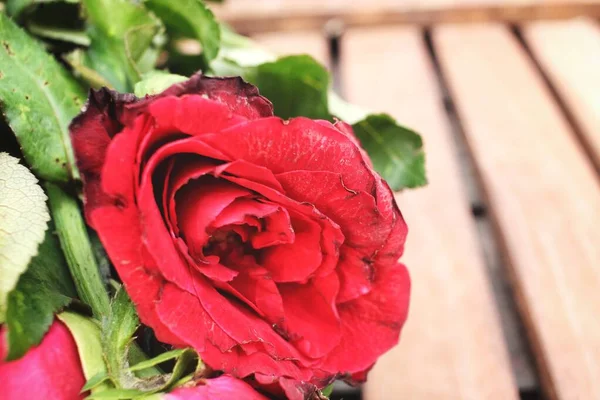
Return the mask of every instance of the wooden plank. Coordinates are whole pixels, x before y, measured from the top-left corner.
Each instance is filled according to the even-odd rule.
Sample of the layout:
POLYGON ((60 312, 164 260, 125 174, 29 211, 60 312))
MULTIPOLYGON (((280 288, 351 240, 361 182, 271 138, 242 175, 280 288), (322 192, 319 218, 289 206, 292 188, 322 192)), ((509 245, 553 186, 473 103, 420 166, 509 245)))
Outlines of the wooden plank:
POLYGON ((323 32, 316 30, 310 30, 306 31, 285 32, 254 34, 253 38, 267 49, 279 55, 304 54, 308 54, 324 65, 328 65, 329 61, 326 37, 323 32))
POLYGON ((427 170, 430 183, 427 187, 398 195, 397 199, 409 226, 409 235, 403 260, 410 269, 413 285, 410 315, 399 345, 380 360, 371 373, 364 391, 367 400, 418 399, 517 399, 517 394, 485 271, 468 202, 461 183, 448 122, 444 112, 433 69, 418 31, 411 28, 386 28, 363 30, 351 30, 344 36, 341 65, 346 92, 350 100, 367 108, 388 112, 404 123, 420 131, 424 137, 427 156, 427 170))
POLYGON ((350 27, 389 24, 413 24, 428 25, 441 22, 454 22, 467 23, 487 21, 515 22, 542 19, 558 19, 571 18, 579 16, 600 17, 600 0, 400 0, 318 0, 229 0, 221 4, 211 6, 219 18, 228 22, 238 30, 245 33, 272 31, 321 29, 328 20, 337 19, 350 27))
POLYGON ((540 378, 549 399, 600 399, 600 236, 600 187, 591 165, 576 142, 574 136, 540 76, 514 37, 502 26, 489 24, 476 26, 445 26, 434 31, 435 47, 464 127, 466 138, 475 159, 492 214, 500 232, 520 305, 538 362, 540 378))
POLYGON ((574 118, 583 136, 584 144, 590 151, 593 157, 596 168, 600 171, 600 25, 595 21, 587 19, 559 22, 539 22, 526 25, 522 30, 532 52, 542 67, 574 118))

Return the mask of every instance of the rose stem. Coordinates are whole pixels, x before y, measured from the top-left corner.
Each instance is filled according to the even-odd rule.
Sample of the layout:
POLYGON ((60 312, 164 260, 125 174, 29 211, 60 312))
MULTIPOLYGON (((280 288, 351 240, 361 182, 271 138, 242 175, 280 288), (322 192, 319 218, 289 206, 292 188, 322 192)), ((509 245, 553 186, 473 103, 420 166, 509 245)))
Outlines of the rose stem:
POLYGON ((77 291, 82 301, 90 306, 95 317, 99 319, 107 315, 110 307, 109 297, 98 268, 79 206, 75 198, 71 197, 58 186, 48 182, 46 186, 51 211, 65 257, 70 271, 76 286, 77 291))

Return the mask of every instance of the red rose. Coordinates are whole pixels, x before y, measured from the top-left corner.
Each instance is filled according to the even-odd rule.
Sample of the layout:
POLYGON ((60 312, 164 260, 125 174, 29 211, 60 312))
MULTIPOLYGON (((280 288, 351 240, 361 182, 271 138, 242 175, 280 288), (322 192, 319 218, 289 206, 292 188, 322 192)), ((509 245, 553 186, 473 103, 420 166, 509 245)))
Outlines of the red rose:
POLYGON ((23 357, 17 360, 6 362, 5 358, 8 353, 6 333, 6 327, 0 327, 0 397, 5 400, 36 399, 69 400, 82 399, 86 396, 79 393, 84 384, 85 380, 76 344, 69 330, 62 322, 55 320, 39 345, 30 349, 23 357))
POLYGON ((222 400, 267 400, 267 398, 256 391, 248 384, 243 381, 229 376, 224 375, 216 378, 205 380, 197 386, 193 387, 181 387, 176 389, 168 394, 162 396, 162 400, 213 400, 217 399, 222 400))
POLYGON ((84 184, 85 210, 89 224, 97 231, 144 323, 153 328, 159 340, 177 346, 193 346, 210 367, 243 378, 253 374, 257 382, 267 385, 278 381, 291 397, 300 398, 312 384, 322 387, 335 377, 362 379, 379 356, 397 343, 408 309, 409 279, 405 267, 397 261, 402 252, 407 229, 387 184, 374 172, 366 153, 359 148, 348 124, 297 118, 285 121, 273 116, 271 103, 239 78, 209 78, 197 75, 184 83, 175 85, 159 95, 142 99, 105 90, 92 93, 86 110, 71 124, 71 137, 84 184))

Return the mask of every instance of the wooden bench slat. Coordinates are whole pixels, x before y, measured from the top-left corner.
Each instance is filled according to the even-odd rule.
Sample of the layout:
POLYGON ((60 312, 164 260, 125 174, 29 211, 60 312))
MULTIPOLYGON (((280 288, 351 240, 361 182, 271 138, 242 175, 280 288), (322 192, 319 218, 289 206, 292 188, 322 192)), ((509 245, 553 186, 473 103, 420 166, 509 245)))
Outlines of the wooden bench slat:
POLYGON ((592 167, 575 140, 574 136, 540 76, 516 40, 504 26, 480 25, 476 26, 447 26, 434 29, 434 43, 464 127, 466 137, 476 162, 495 222, 500 230, 520 304, 536 355, 543 385, 550 399, 600 399, 600 236, 600 188, 592 167))
POLYGON ((328 66, 329 60, 326 36, 322 31, 316 30, 307 30, 304 31, 268 33, 256 34, 251 37, 267 49, 279 55, 304 54, 308 54, 324 65, 328 66))
POLYGON ((585 137, 586 145, 591 149, 596 167, 600 170, 600 26, 597 21, 582 19, 559 22, 541 22, 529 24, 523 28, 524 35, 534 55, 543 68, 573 116, 585 137))
POLYGON ((400 121, 422 133, 425 141, 429 187, 402 193, 397 198, 409 227, 409 235, 403 260, 410 270, 413 284, 410 314, 399 345, 379 361, 370 375, 364 390, 366 400, 415 399, 516 399, 517 395, 489 284, 487 280, 467 199, 461 182, 447 117, 444 112, 434 73, 418 30, 410 28, 386 28, 363 30, 351 30, 344 35, 341 64, 347 97, 352 101, 369 109, 389 112, 400 121))
POLYGON ((329 20, 333 18, 341 19, 348 27, 403 23, 420 24, 428 24, 444 22, 456 22, 465 23, 489 21, 522 21, 540 19, 559 19, 587 15, 591 17, 600 17, 600 0, 402 0, 285 0, 228 0, 223 4, 211 5, 219 19, 225 20, 239 30, 246 33, 250 32, 319 29, 329 20))

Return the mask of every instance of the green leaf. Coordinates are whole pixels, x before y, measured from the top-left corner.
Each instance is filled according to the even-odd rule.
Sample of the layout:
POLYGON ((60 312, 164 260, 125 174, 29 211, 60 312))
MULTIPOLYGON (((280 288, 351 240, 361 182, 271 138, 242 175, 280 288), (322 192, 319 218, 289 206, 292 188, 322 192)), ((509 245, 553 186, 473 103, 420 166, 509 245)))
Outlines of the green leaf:
POLYGON ((72 29, 67 29, 59 27, 42 25, 34 23, 30 23, 26 26, 28 30, 35 35, 45 38, 67 42, 82 46, 90 46, 90 38, 86 33, 80 30, 72 29))
POLYGON ((98 373, 88 380, 81 390, 81 392, 86 392, 97 387, 101 384, 105 382, 110 378, 106 372, 107 371, 103 371, 98 373))
MULTIPOLYGON (((137 365, 139 363, 148 360, 148 356, 144 353, 135 341, 130 347, 128 357, 129 364, 137 365)), ((135 371, 135 376, 139 378, 147 378, 163 374, 162 370, 157 366, 153 367, 149 367, 143 370, 135 371)))
POLYGON ((32 173, 24 166, 19 164, 17 159, 5 153, 0 153, 0 322, 4 321, 7 298, 10 291, 16 286, 20 276, 27 268, 30 261, 38 252, 38 246, 42 243, 50 216, 45 202, 46 196, 32 173))
POLYGON ((187 77, 166 72, 160 71, 153 71, 145 75, 144 74, 144 79, 136 84, 135 87, 134 92, 137 97, 143 97, 146 95, 154 95, 160 93, 172 85, 176 83, 182 82, 188 79, 187 77))
POLYGON ((71 299, 76 296, 75 291, 56 237, 52 232, 54 226, 50 226, 46 232, 44 240, 38 250, 38 254, 31 261, 26 272, 21 276, 15 289, 8 294, 6 324, 8 331, 7 339, 9 351, 7 359, 12 360, 22 357, 30 347, 39 344, 53 321, 54 314, 70 303, 71 299))
POLYGON ((330 397, 333 391, 334 387, 334 383, 332 383, 329 385, 321 390, 321 394, 326 397, 330 397))
POLYGON ((132 386, 136 378, 128 370, 128 350, 133 340, 133 336, 139 324, 139 320, 134 307, 125 290, 121 287, 117 291, 110 305, 110 311, 107 317, 103 318, 102 325, 102 335, 103 339, 102 344, 107 364, 109 376, 116 383, 118 387, 128 388, 132 386))
POLYGON ((95 70, 86 65, 86 54, 84 50, 81 49, 77 49, 63 56, 64 60, 72 67, 74 76, 82 80, 94 89, 98 89, 104 87, 113 88, 113 85, 103 76, 95 70))
POLYGON ((112 87, 122 92, 131 91, 135 83, 139 82, 142 72, 139 68, 138 63, 151 45, 154 38, 163 29, 161 21, 140 4, 125 0, 82 0, 87 15, 88 33, 91 40, 90 47, 79 60, 80 64, 72 64, 75 69, 79 71, 84 78, 89 75, 81 71, 86 69, 93 70, 111 84, 112 87))
POLYGON ((88 396, 85 400, 98 399, 117 400, 121 399, 125 400, 138 398, 144 395, 144 392, 134 389, 107 389, 109 390, 99 391, 88 396))
MULTIPOLYGON (((63 312, 57 316, 69 329, 74 339, 77 346, 85 378, 89 381, 93 378, 107 373, 106 366, 103 359, 100 328, 96 322, 90 319, 71 312, 63 312)), ((92 390, 93 393, 101 392, 111 387, 108 383, 105 382, 96 384, 92 390)))
POLYGON ((128 354, 134 339, 133 336, 139 325, 139 321, 134 307, 125 290, 121 287, 117 291, 111 305, 111 310, 109 314, 102 322, 103 349, 108 369, 108 375, 118 388, 125 389, 134 389, 144 393, 153 393, 170 387, 182 377, 190 363, 195 359, 196 355, 192 349, 177 350, 163 354, 153 359, 140 362, 135 366, 130 368, 128 354), (133 371, 139 371, 155 367, 158 363, 173 358, 178 358, 172 373, 139 378, 134 375, 133 371))
POLYGON ((220 41, 220 27, 211 10, 207 8, 202 0, 146 0, 146 6, 160 16, 165 24, 170 35, 177 36, 184 36, 198 40, 202 46, 202 56, 207 65, 212 60, 216 57, 219 51, 220 41))
MULTIPOLYGON (((162 384, 151 386, 145 385, 147 388, 147 392, 154 392, 167 390, 172 387, 175 386, 184 375, 188 368, 197 358, 196 352, 190 348, 178 349, 161 354, 153 359, 147 360, 137 364, 129 369, 130 372, 147 370, 156 366, 162 362, 175 358, 176 362, 172 372, 161 376, 162 379, 162 384)), ((151 381, 161 382, 156 375, 154 378, 145 379, 140 381, 153 382, 151 381)))
POLYGON ((98 267, 79 205, 76 199, 65 192, 56 185, 47 182, 46 186, 51 212, 56 225, 61 245, 78 293, 82 301, 90 306, 95 316, 100 318, 109 312, 109 299, 98 267))
POLYGON ((173 369, 172 373, 167 375, 168 379, 161 387, 155 390, 166 390, 171 388, 176 385, 179 381, 184 375, 187 370, 189 365, 198 357, 195 351, 189 348, 178 355, 176 363, 173 369))
POLYGON ((131 372, 143 370, 152 367, 156 366, 161 363, 175 358, 179 358, 187 349, 176 349, 161 354, 151 359, 146 360, 139 363, 129 368, 131 372))
POLYGON ((373 161, 374 167, 388 183, 393 190, 399 190, 405 188, 413 188, 427 184, 425 172, 425 159, 422 140, 418 134, 404 127, 398 125, 394 119, 385 114, 369 115, 366 119, 353 125, 354 132, 373 161))
POLYGON ((15 134, 20 144, 27 162, 37 176, 46 180, 67 182, 71 174, 76 172, 68 131, 70 121, 79 111, 83 104, 84 92, 74 79, 54 59, 40 44, 19 28, 5 15, 0 12, 0 107, 9 125, 15 134))
POLYGON ((329 119, 328 98, 329 75, 326 69, 311 57, 307 55, 281 57, 275 62, 261 64, 256 69, 255 75, 248 76, 251 82, 255 84, 263 95, 273 102, 275 115, 285 119, 300 116, 316 119, 329 119))

